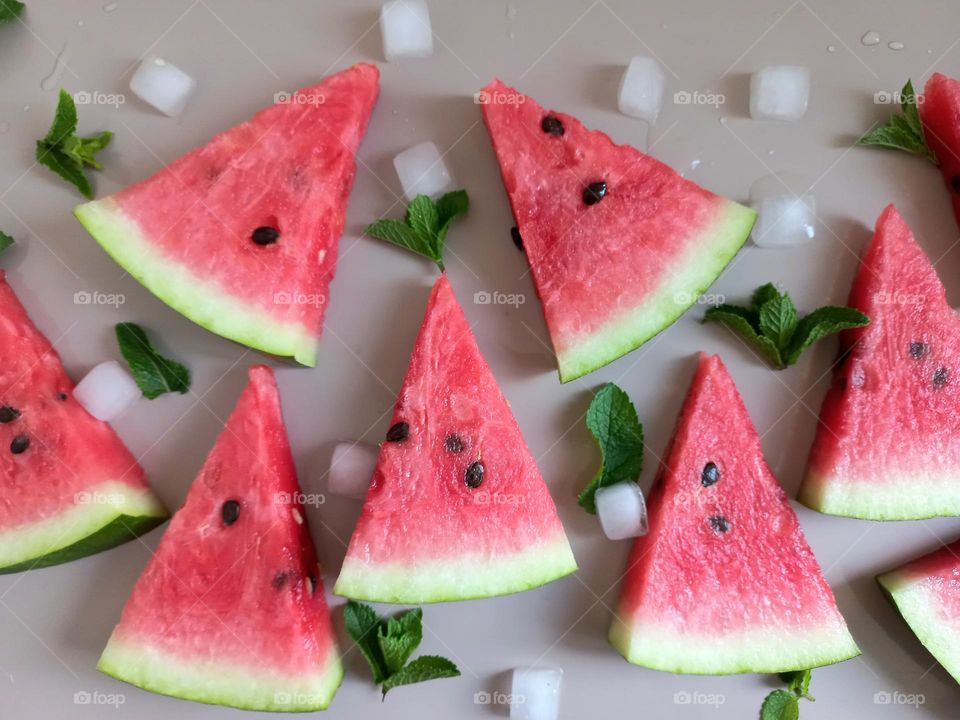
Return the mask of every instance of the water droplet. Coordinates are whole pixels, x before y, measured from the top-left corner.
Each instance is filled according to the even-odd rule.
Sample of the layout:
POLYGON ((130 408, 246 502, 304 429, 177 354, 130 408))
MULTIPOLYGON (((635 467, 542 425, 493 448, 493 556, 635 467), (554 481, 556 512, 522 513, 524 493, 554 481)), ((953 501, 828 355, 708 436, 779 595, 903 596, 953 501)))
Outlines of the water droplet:
POLYGON ((926 52, 928 55, 933 54, 934 51, 931 49, 927 49, 926 52))
POLYGON ((720 124, 724 124, 724 126, 727 122, 727 118, 723 116, 721 116, 718 121, 719 121, 720 124))
POLYGON ((893 41, 888 43, 888 48, 892 50, 897 51, 904 49, 904 43, 899 41, 893 41))
POLYGON ((55 89, 61 84, 60 81, 62 75, 69 55, 69 47, 65 43, 58 54, 57 54, 54 65, 50 73, 41 81, 40 85, 41 89, 47 91, 55 89))
POLYGON ((773 149, 769 149, 767 153, 769 156, 773 156, 775 154, 775 150, 773 149))
POLYGON ((832 45, 827 46, 827 50, 829 53, 833 53, 836 52, 836 46, 832 45))
POLYGON ((103 11, 106 13, 111 13, 116 10, 118 6, 118 2, 107 2, 103 7, 103 11))
POLYGON ((879 33, 871 30, 867 32, 861 37, 861 41, 862 45, 867 46, 873 46, 879 44, 881 40, 879 33))
POLYGON ((83 27, 85 23, 84 24, 84 20, 81 19, 77 21, 77 26, 79 27, 83 27))
POLYGON ((30 106, 31 105, 27 104, 23 106, 22 111, 25 113, 29 111, 30 110, 30 106))
POLYGON ((657 157, 670 166, 683 177, 687 177, 699 167, 702 163, 701 153, 697 145, 687 138, 678 138, 666 143, 662 154, 657 157))

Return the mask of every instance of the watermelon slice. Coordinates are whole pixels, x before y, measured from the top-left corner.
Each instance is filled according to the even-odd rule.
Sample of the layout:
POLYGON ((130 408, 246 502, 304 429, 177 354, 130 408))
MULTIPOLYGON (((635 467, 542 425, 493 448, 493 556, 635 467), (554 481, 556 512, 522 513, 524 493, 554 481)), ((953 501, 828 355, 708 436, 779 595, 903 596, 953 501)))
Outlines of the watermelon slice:
POLYGON ((754 211, 717 196, 678 175, 666 165, 628 146, 615 145, 605 133, 585 128, 575 117, 541 108, 534 100, 495 80, 482 91, 482 109, 556 353, 561 382, 568 382, 607 364, 641 345, 678 319, 714 281, 744 243, 755 221, 754 211))
POLYGON ((923 644, 955 679, 960 683, 960 540, 906 564, 895 570, 879 576, 877 580, 908 624, 923 644))
POLYGON ((904 221, 891 204, 877 220, 876 231, 853 284, 848 304, 868 314, 870 325, 841 333, 842 362, 835 367, 832 384, 826 394, 799 501, 824 513, 880 520, 916 519, 942 515, 960 515, 960 445, 955 441, 960 429, 960 387, 955 348, 960 348, 960 321, 946 300, 944 287, 904 221))
POLYGON ((372 65, 356 65, 294 94, 180 158, 150 178, 106 198, 76 207, 76 217, 115 260, 164 302, 210 331, 262 351, 313 366, 344 219, 345 209, 355 170, 354 157, 378 93, 378 69, 372 65))
POLYGON ((267 366, 255 366, 249 369, 249 382, 181 508, 174 517, 157 550, 137 582, 99 662, 100 671, 148 690, 190 700, 254 710, 309 711, 326 709, 343 675, 311 536, 307 526, 273 373, 267 366))
POLYGON ((130 540, 163 522, 168 513, 149 488, 142 468, 109 425, 93 418, 72 396, 74 386, 51 343, 36 329, 0 270, 0 575, 62 563, 110 548, 130 540))
POLYGON ((734 383, 719 357, 703 355, 648 502, 649 534, 637 539, 630 555, 621 596, 610 633, 611 642, 630 662, 659 670, 696 674, 767 673, 809 668, 842 661, 859 654, 791 506, 763 458, 759 438, 734 383))
POLYGON ((923 127, 925 142, 936 158, 952 201, 958 224, 960 224, 960 81, 949 78, 939 73, 934 73, 926 84, 922 103, 917 106, 923 127))
POLYGON ((349 598, 392 603, 423 603, 487 597, 530 589, 575 571, 577 566, 550 494, 492 373, 483 356, 445 275, 441 275, 432 290, 426 313, 394 411, 393 424, 381 449, 376 469, 334 591, 349 598))

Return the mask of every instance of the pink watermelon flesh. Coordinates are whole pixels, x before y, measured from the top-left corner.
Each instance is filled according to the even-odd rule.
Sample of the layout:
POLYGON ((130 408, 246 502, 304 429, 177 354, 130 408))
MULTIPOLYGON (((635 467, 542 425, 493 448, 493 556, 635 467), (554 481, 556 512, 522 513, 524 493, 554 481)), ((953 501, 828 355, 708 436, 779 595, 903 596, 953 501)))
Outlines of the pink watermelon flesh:
POLYGON ((951 198, 958 224, 960 224, 960 81, 949 78, 939 73, 934 73, 926 84, 923 97, 923 102, 918 105, 926 142, 935 155, 951 198))
POLYGON ((956 541, 879 577, 878 581, 905 620, 921 641, 952 676, 960 683, 960 541, 956 541))
POLYGON ((157 550, 135 586, 97 667, 103 672, 148 690, 195 701, 256 710, 309 711, 326 708, 340 683, 342 670, 284 425, 273 372, 264 365, 249 369, 249 383, 194 483, 182 508, 176 513, 157 550))
POLYGON ((152 529, 167 517, 166 510, 149 489, 141 467, 110 426, 91 417, 73 397, 73 385, 51 343, 36 329, 0 270, 0 574, 59 564, 116 546, 152 529))
POLYGON ((882 213, 851 290, 848 304, 864 312, 871 320, 870 325, 841 334, 842 362, 835 367, 832 384, 826 395, 799 500, 810 507, 825 513, 878 520, 896 520, 960 514, 960 445, 955 441, 960 429, 960 391, 956 361, 960 347, 960 321, 946 300, 944 287, 904 221, 891 204, 882 213))
POLYGON ((576 565, 553 501, 510 409, 476 343, 475 338, 444 274, 439 277, 431 293, 426 313, 394 411, 392 424, 407 423, 407 437, 383 443, 375 472, 334 591, 346 597, 382 602, 417 603, 469 599, 511 593, 538 586, 576 570, 576 565), (466 483, 470 467, 482 463, 482 480, 474 488, 466 483))
POLYGON ((561 381, 567 382, 603 366, 641 345, 680 317, 713 282, 746 240, 756 217, 754 211, 720 197, 681 177, 666 165, 626 145, 616 145, 605 133, 585 128, 575 117, 547 110, 528 97, 496 80, 482 90, 482 109, 556 353, 561 381), (585 187, 600 180, 606 183, 606 195, 593 205, 584 202, 585 187), (545 131, 544 118, 550 118, 555 132, 545 131))
POLYGON ((217 334, 275 355, 293 357, 303 364, 313 365, 344 220, 345 210, 355 171, 354 157, 378 94, 378 69, 372 65, 356 65, 296 93, 180 158, 150 178, 106 198, 79 206, 74 214, 114 259, 168 305, 217 334), (280 233, 273 244, 259 244, 253 240, 257 228, 272 228, 280 233))
POLYGON ((718 356, 703 355, 648 501, 649 534, 637 539, 630 554, 619 604, 610 633, 611 643, 632 663, 672 672, 703 674, 788 671, 839 662, 859 654, 791 506, 763 458, 759 438, 732 379, 718 356), (716 480, 707 467, 712 463, 716 469, 716 480))

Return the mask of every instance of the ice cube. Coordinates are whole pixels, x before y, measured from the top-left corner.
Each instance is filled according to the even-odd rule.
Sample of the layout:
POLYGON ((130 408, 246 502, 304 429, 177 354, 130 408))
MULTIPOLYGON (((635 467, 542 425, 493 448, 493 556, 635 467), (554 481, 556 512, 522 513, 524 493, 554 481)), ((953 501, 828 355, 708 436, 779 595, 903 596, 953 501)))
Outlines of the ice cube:
POLYGON ((378 449, 374 446, 359 442, 340 442, 334 447, 327 479, 327 489, 333 494, 360 499, 365 497, 374 472, 378 456, 378 449))
POLYGON ((665 73, 657 61, 648 57, 638 56, 632 58, 621 80, 618 92, 618 109, 625 115, 642 119, 651 124, 655 123, 662 106, 667 81, 665 73))
POLYGON ((181 114, 196 86, 196 81, 177 67, 154 55, 150 55, 144 58, 130 80, 129 89, 143 101, 170 117, 175 117, 181 114))
POLYGON ((428 57, 433 54, 433 37, 428 7, 424 0, 391 0, 382 4, 380 20, 384 57, 390 63, 402 58, 419 58, 428 57))
POLYGON ((750 87, 750 114, 753 119, 764 120, 784 120, 791 121, 800 119, 807 110, 810 86, 810 71, 805 66, 766 66, 751 76, 750 87))
POLYGON ((559 695, 563 671, 556 667, 539 666, 513 669, 510 714, 511 720, 556 720, 559 714, 559 695))
POLYGON ((645 502, 642 491, 635 482, 626 481, 599 488, 595 495, 597 514, 604 534, 611 540, 617 540, 644 535, 648 530, 648 522, 645 502))
POLYGON ((76 386, 73 393, 74 398, 93 416, 102 421, 109 421, 118 417, 127 410, 141 397, 142 393, 130 373, 116 361, 106 361, 94 367, 76 386))
POLYGON ((435 197, 453 189, 455 185, 453 178, 436 146, 432 142, 426 141, 411 147, 398 154, 393 161, 407 200, 412 200, 419 194, 435 197))

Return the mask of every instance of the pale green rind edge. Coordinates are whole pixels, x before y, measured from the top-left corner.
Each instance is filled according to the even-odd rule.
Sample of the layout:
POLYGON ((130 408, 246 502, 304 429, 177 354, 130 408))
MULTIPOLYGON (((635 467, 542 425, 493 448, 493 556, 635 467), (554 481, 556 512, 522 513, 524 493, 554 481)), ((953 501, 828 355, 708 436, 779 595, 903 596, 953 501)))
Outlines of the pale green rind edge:
POLYGON ((236 666, 227 659, 205 662, 191 662, 149 646, 145 641, 137 642, 118 638, 116 630, 111 637, 97 665, 98 670, 117 679, 151 692, 197 702, 249 710, 280 712, 308 712, 326 710, 342 681, 343 667, 336 646, 332 648, 323 672, 307 677, 272 674, 267 670, 257 671, 236 666))
POLYGON ((960 515, 960 476, 944 474, 940 475, 913 472, 889 473, 882 482, 851 482, 832 476, 809 471, 803 481, 797 498, 800 503, 821 513, 838 516, 881 521, 915 520, 960 515))
POLYGON ((701 675, 721 675, 751 673, 774 673, 813 668, 845 661, 862 654, 842 620, 829 620, 819 628, 807 630, 790 630, 780 627, 767 627, 737 632, 720 632, 715 637, 672 632, 663 624, 643 626, 626 622, 616 613, 609 634, 610 643, 631 663, 652 669, 675 673, 701 675))
POLYGON ((0 574, 14 573, 63 563, 105 550, 129 541, 162 523, 169 515, 164 507, 147 487, 139 488, 117 481, 109 481, 82 490, 87 502, 78 502, 64 512, 24 526, 0 531, 0 574))
POLYGON ((107 198, 77 206, 73 213, 89 233, 117 263, 166 304, 213 333, 258 350, 281 357, 292 357, 301 364, 311 367, 315 365, 317 340, 301 325, 292 323, 282 324, 262 309, 246 303, 241 298, 229 294, 208 280, 195 275, 190 269, 161 255, 144 236, 136 222, 129 218, 114 200, 107 198))
POLYGON ((566 537, 562 535, 549 543, 541 543, 514 554, 491 557, 462 556, 449 560, 427 560, 409 564, 395 563, 367 563, 347 556, 334 588, 335 594, 355 600, 401 604, 416 604, 479 599, 529 590, 575 572, 578 568, 566 537))
POLYGON ((647 296, 642 303, 611 320, 591 335, 577 341, 574 346, 557 354, 561 383, 570 382, 610 363, 644 344, 680 318, 712 284, 745 243, 756 220, 755 211, 732 201, 724 201, 725 207, 718 211, 720 216, 700 233, 699 237, 689 243, 689 250, 685 257, 677 263, 663 285, 647 296))

